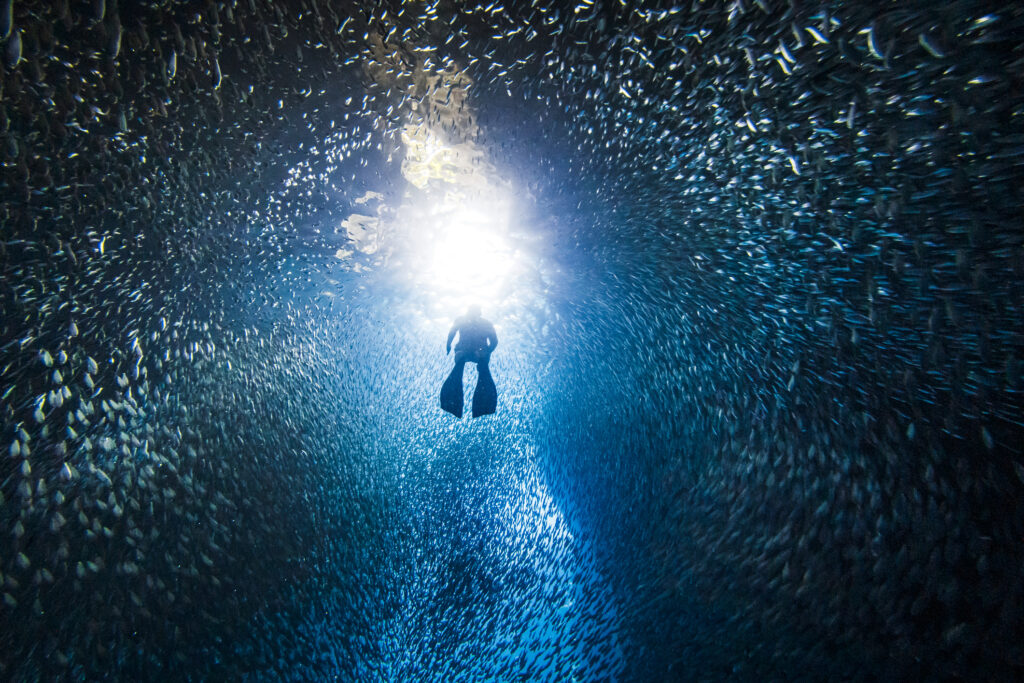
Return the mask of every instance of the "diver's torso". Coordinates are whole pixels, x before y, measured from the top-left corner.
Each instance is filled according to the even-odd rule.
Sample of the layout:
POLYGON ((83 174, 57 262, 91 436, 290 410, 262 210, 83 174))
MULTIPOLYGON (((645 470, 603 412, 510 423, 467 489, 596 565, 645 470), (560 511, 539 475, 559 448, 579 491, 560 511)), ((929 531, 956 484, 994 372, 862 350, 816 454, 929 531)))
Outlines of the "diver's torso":
POLYGON ((457 325, 459 332, 459 339, 455 349, 460 350, 477 350, 485 348, 488 344, 488 337, 493 335, 493 327, 489 322, 481 318, 473 319, 463 317, 457 321, 457 325))

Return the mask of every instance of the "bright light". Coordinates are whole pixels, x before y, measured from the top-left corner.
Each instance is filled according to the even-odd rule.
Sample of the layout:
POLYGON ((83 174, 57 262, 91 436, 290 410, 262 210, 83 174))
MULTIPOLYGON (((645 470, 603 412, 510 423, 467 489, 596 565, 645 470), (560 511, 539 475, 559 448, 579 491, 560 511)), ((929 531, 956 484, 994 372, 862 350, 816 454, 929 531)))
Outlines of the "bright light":
POLYGON ((403 246, 400 262, 409 266, 405 272, 418 296, 418 302, 426 319, 447 326, 453 315, 463 312, 469 304, 478 304, 492 314, 517 293, 517 282, 527 270, 528 258, 510 237, 521 228, 511 224, 515 214, 510 184, 500 179, 469 131, 451 141, 418 120, 403 127, 402 138, 406 148, 402 166, 403 175, 415 189, 409 193, 391 222, 403 246))
POLYGON ((430 285, 440 295, 491 304, 500 294, 515 264, 515 255, 504 236, 507 220, 500 206, 492 207, 492 214, 485 213, 482 208, 464 205, 438 216, 438 224, 429 275, 430 285))

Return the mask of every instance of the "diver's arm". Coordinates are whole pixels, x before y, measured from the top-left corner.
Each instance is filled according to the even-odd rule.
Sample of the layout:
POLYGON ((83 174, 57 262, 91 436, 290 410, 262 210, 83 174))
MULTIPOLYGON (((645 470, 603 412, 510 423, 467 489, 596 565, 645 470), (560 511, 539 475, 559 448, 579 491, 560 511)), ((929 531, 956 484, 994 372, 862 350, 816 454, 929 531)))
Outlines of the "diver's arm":
POLYGON ((449 352, 450 354, 452 342, 458 330, 458 325, 454 324, 448 334, 446 345, 446 356, 449 352))
POLYGON ((493 352, 497 346, 498 342, 496 332, 492 326, 488 333, 488 354, 493 352))

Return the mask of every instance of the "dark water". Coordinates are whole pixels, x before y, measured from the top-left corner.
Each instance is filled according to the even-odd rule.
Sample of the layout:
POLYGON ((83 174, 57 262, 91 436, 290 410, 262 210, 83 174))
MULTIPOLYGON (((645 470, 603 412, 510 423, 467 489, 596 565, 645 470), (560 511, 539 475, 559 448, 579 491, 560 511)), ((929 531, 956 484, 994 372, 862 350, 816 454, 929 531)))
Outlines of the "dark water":
POLYGON ((3 2, 0 211, 0 404, 4 453, 0 465, 0 678, 7 680, 683 680, 1010 680, 1024 676, 1024 442, 1021 361, 1024 356, 1024 95, 1024 12, 1010 3, 560 2, 513 3, 129 2, 3 2), (438 391, 451 363, 443 344, 450 322, 474 301, 496 325, 500 342, 490 364, 500 393, 496 416, 458 421, 438 409, 438 391))

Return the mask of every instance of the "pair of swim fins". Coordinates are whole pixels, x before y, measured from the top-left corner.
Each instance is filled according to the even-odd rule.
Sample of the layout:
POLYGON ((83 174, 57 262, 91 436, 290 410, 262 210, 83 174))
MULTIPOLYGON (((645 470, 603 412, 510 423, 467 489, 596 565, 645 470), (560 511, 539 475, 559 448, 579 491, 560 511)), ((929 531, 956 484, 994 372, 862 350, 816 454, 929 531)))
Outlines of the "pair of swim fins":
MULTIPOLYGON (((497 395, 496 388, 487 363, 477 363, 478 381, 473 393, 472 406, 472 418, 496 413, 497 395)), ((442 386, 440 396, 441 408, 446 411, 461 419, 463 412, 463 373, 466 362, 457 362, 442 386)))

